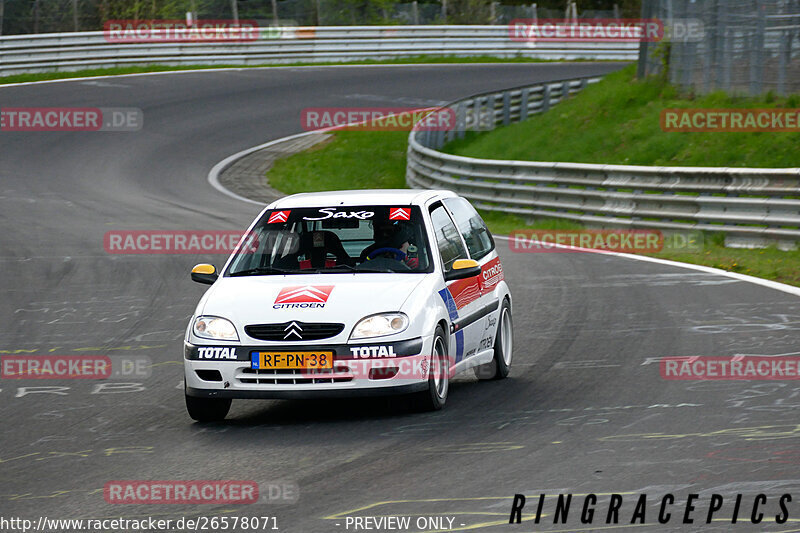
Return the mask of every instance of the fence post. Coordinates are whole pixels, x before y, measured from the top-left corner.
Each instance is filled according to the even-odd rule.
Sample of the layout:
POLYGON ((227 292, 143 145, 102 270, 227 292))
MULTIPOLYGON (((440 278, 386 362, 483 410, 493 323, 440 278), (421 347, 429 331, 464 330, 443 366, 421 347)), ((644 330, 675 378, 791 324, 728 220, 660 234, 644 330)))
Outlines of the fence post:
POLYGON ((271 0, 273 19, 274 24, 277 26, 279 23, 278 11, 277 0, 271 0))
POLYGON ((80 30, 79 23, 78 0, 72 0, 72 7, 73 23, 74 31, 77 32, 80 30))
POLYGON ((755 33, 752 44, 753 48, 751 55, 750 84, 750 95, 756 95, 760 94, 762 87, 762 73, 763 75, 762 52, 764 42, 766 7, 762 0, 755 0, 757 22, 755 26, 755 33))
POLYGON ((717 8, 717 38, 716 43, 717 49, 715 53, 718 64, 716 71, 716 80, 715 87, 720 87, 728 91, 730 87, 730 73, 727 68, 728 62, 725 55, 727 35, 726 20, 726 10, 725 0, 718 0, 717 8))
MULTIPOLYGON (((704 72, 704 77, 703 92, 707 93, 710 92, 712 85, 712 77, 717 66, 715 56, 717 51, 718 29, 716 24, 713 25, 709 24, 708 27, 706 43, 707 50, 705 55, 706 61, 704 72)), ((709 21, 715 21, 715 15, 718 11, 718 7, 720 0, 714 0, 713 4, 706 11, 710 14, 705 18, 709 21)))
POLYGON ((412 9, 413 21, 414 25, 419 25, 419 15, 418 4, 417 0, 412 1, 412 9))
MULTIPOLYGON (((649 59, 648 56, 648 43, 646 39, 640 40, 639 49, 639 54, 637 68, 637 79, 643 79, 647 76, 648 72, 647 64, 649 59)), ((642 0, 641 15, 642 20, 650 18, 651 8, 652 8, 651 1, 653 0, 642 0)))
MULTIPOLYGON (((684 43, 681 59, 681 66, 680 85, 685 88, 692 83, 692 76, 696 63, 698 43, 689 43, 687 38, 687 43, 684 43)), ((696 9, 697 2, 688 2, 684 11, 686 18, 693 19, 698 13, 696 9)), ((705 20, 701 19, 702 21, 705 29, 705 20)))

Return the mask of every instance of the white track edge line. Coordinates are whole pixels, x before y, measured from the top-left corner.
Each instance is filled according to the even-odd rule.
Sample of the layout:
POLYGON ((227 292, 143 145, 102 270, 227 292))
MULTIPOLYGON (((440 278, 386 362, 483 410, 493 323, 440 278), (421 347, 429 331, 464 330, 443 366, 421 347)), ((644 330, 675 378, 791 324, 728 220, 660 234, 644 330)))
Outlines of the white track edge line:
POLYGON ((252 153, 282 142, 287 141, 317 133, 319 131, 307 131, 273 140, 263 144, 240 151, 224 159, 216 164, 209 173, 207 179, 210 185, 220 192, 235 199, 264 207, 269 204, 250 199, 237 194, 224 187, 219 180, 220 174, 239 159, 252 153))
MULTIPOLYGON (((632 260, 655 263, 713 274, 722 276, 770 288, 798 296, 800 296, 800 287, 790 285, 774 281, 711 267, 641 255, 603 250, 589 249, 553 243, 555 247, 561 247, 583 252, 614 256, 632 260)), ((511 241, 510 237, 503 235, 493 235, 496 239, 511 241)))

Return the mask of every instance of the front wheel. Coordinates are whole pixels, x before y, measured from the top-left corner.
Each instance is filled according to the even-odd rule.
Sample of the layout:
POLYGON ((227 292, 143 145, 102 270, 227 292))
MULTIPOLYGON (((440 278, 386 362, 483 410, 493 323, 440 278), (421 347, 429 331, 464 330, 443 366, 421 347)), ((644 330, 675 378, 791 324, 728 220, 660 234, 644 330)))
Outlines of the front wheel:
POLYGON ((189 396, 187 393, 185 396, 186 405, 189 416, 194 420, 200 422, 213 422, 223 420, 227 415, 231 406, 232 400, 228 398, 206 398, 189 396))
POLYGON ((449 388, 450 361, 448 355, 447 342, 442 326, 437 326, 434 336, 429 371, 428 385, 426 389, 415 394, 414 401, 415 407, 421 411, 433 411, 440 410, 445 404, 449 388))
POLYGON ((510 305, 508 299, 504 299, 500 310, 498 328, 496 334, 494 348, 494 356, 491 362, 476 368, 475 373, 478 378, 483 380, 498 379, 503 379, 507 377, 509 373, 513 354, 513 329, 510 305))

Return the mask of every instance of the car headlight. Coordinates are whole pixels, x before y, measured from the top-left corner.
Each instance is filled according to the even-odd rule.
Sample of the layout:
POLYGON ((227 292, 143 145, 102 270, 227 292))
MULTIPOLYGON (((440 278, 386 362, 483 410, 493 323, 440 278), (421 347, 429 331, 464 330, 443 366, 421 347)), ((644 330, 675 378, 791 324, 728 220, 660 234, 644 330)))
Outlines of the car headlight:
POLYGON ((195 319, 192 330, 194 335, 200 338, 218 340, 226 340, 239 341, 239 337, 233 324, 228 320, 224 318, 212 316, 200 316, 195 319))
POLYGON ((409 320, 406 314, 400 313, 383 313, 366 317, 359 321, 354 328, 350 337, 352 339, 361 339, 389 335, 402 332, 409 326, 409 320))

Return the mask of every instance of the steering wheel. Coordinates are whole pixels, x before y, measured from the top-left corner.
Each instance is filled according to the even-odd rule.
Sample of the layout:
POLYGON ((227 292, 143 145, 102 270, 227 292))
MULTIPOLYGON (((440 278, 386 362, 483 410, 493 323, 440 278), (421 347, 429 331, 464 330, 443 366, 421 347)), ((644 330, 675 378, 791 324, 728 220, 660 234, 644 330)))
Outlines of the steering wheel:
POLYGON ((406 258, 406 253, 399 249, 391 247, 382 247, 374 250, 368 254, 367 258, 372 259, 377 256, 382 254, 389 253, 394 254, 395 261, 402 261, 406 258))

